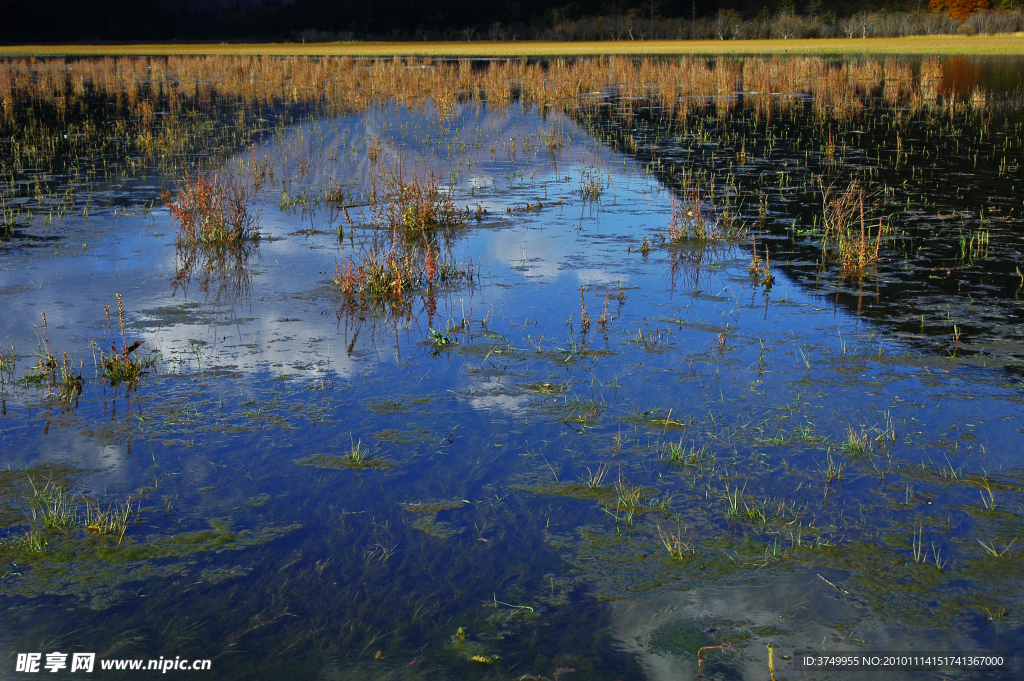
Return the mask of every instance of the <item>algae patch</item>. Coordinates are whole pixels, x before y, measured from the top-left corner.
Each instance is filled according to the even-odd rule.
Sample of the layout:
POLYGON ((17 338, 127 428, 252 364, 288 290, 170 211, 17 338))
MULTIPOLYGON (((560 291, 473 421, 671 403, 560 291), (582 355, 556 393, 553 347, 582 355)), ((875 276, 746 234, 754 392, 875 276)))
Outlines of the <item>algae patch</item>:
POLYGON ((383 469, 390 467, 391 463, 379 457, 367 455, 358 458, 349 454, 343 455, 317 454, 302 459, 298 459, 293 462, 299 466, 317 468, 327 470, 340 470, 366 468, 383 469))
POLYGON ((411 523, 412 527, 434 537, 444 540, 463 533, 465 528, 457 527, 449 522, 438 519, 438 514, 442 512, 461 508, 468 503, 464 500, 431 500, 433 501, 416 502, 403 505, 404 510, 421 516, 411 523))
MULTIPOLYGON (((231 533, 228 523, 222 523, 212 529, 169 535, 150 536, 140 540, 125 538, 118 547, 114 542, 80 533, 51 535, 43 552, 31 552, 18 543, 8 542, 0 545, 0 561, 17 566, 17 572, 9 572, 0 582, 0 595, 33 598, 46 595, 76 596, 93 609, 104 609, 132 595, 133 590, 124 588, 130 584, 155 579, 190 575, 203 554, 216 554, 263 545, 301 528, 298 524, 283 526, 268 526, 231 533)), ((209 584, 247 575, 246 568, 208 568, 199 573, 199 578, 209 584)))

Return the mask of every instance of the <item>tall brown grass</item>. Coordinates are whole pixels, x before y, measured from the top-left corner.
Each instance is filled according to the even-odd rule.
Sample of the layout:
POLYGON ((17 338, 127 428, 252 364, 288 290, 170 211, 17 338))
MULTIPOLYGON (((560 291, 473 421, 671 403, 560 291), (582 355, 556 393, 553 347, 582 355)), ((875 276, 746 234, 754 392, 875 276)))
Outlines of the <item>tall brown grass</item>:
POLYGON ((881 245, 890 232, 882 217, 878 217, 877 227, 874 223, 875 218, 870 215, 870 204, 865 205, 869 198, 865 189, 857 179, 853 179, 844 187, 837 187, 820 179, 823 205, 822 220, 822 246, 826 259, 837 259, 846 273, 859 274, 878 262, 881 245))
MULTIPOLYGON (((819 57, 716 59, 712 62, 700 57, 654 58, 607 57, 553 60, 547 64, 519 59, 495 59, 482 66, 463 60, 436 61, 428 58, 279 57, 235 55, 200 56, 15 59, 0 61, 0 129, 14 124, 14 108, 20 104, 44 103, 66 109, 87 96, 111 99, 117 111, 131 116, 140 129, 150 129, 159 122, 156 113, 208 108, 218 100, 229 99, 262 106, 276 103, 317 104, 358 111, 390 101, 421 108, 430 100, 441 115, 449 115, 458 102, 486 102, 491 106, 505 106, 517 99, 537 108, 578 106, 582 96, 614 88, 627 102, 636 97, 652 98, 673 112, 695 97, 720 97, 740 91, 751 92, 754 105, 784 107, 795 102, 792 97, 769 97, 769 93, 812 95, 821 110, 852 108, 881 92, 889 102, 935 102, 943 68, 937 59, 926 61, 916 78, 908 64, 887 58, 837 62, 819 57)), ((172 140, 159 141, 155 128, 153 144, 170 144, 172 140)))

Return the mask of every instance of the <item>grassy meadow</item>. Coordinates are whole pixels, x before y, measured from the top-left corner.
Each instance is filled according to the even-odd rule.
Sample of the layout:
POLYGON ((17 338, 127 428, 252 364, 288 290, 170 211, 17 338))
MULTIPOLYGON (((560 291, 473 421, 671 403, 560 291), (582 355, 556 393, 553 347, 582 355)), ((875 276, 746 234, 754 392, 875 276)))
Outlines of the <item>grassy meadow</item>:
POLYGON ((734 54, 985 54, 1024 54, 1024 34, 960 36, 915 36, 896 39, 880 38, 723 41, 669 41, 661 40, 570 42, 519 41, 515 42, 357 42, 335 43, 231 43, 131 44, 25 45, 0 45, 0 56, 89 56, 112 55, 140 56, 183 55, 316 55, 366 57, 389 55, 404 55, 458 57, 523 57, 548 56, 639 55, 734 54))

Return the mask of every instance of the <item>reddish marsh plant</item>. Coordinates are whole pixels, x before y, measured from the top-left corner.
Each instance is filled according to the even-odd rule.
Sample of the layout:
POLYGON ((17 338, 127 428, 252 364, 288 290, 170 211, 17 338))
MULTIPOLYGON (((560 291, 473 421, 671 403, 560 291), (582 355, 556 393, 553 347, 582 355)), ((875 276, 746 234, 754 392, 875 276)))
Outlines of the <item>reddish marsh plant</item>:
POLYGON ((405 180, 403 168, 400 164, 391 172, 383 170, 375 179, 371 192, 370 205, 374 220, 377 226, 403 230, 407 235, 416 235, 432 229, 463 225, 467 219, 467 213, 456 205, 452 197, 453 186, 442 186, 443 176, 430 171, 426 178, 405 180))
POLYGON ((259 214, 252 211, 249 205, 254 193, 249 185, 236 177, 225 176, 217 173, 205 173, 200 169, 194 173, 187 170, 178 184, 177 201, 172 203, 170 192, 164 192, 162 198, 174 217, 177 228, 177 239, 179 244, 210 244, 219 245, 259 239, 258 222, 259 214))

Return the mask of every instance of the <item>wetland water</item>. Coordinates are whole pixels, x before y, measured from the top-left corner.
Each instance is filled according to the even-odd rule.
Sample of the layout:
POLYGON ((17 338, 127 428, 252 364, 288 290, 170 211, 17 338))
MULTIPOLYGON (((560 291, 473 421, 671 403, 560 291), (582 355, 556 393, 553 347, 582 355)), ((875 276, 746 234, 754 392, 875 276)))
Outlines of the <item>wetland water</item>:
MULTIPOLYGON (((211 659, 211 671, 167 673, 192 678, 335 679, 680 679, 703 678, 768 680, 770 649, 777 679, 876 678, 874 671, 811 672, 794 668, 794 651, 997 651, 1023 655, 1024 504, 1021 267, 1021 60, 820 59, 450 63, 175 58, 126 60, 3 62, 0 275, 3 410, 0 419, 0 678, 16 678, 17 653, 94 652, 100 678, 130 675, 99 669, 102 659, 211 659), (180 243, 179 223, 160 195, 181 209, 186 177, 215 172, 243 187, 261 237, 228 246, 180 243), (832 198, 853 187, 855 239, 864 231, 878 262, 852 266, 821 231, 832 198), (345 287, 387 249, 411 258, 401 294, 345 287), (103 361, 139 341, 139 381, 117 381, 103 361), (446 218, 414 231, 415 184, 446 218)), ((1017 670, 886 672, 886 678, 1017 679, 1017 670)))

